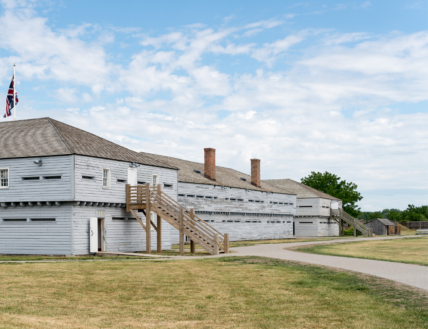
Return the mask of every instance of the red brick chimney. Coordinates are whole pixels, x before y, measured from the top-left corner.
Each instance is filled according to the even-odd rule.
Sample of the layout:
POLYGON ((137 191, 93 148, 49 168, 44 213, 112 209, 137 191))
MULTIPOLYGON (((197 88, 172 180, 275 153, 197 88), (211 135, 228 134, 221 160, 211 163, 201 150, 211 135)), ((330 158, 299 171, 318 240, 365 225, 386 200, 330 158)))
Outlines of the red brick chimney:
POLYGON ((215 180, 216 175, 215 168, 216 167, 215 162, 215 149, 213 148, 204 148, 205 153, 204 162, 204 176, 209 179, 211 180, 215 180))
POLYGON ((260 175, 260 160, 258 159, 251 159, 251 184, 257 187, 259 187, 261 186, 260 175))

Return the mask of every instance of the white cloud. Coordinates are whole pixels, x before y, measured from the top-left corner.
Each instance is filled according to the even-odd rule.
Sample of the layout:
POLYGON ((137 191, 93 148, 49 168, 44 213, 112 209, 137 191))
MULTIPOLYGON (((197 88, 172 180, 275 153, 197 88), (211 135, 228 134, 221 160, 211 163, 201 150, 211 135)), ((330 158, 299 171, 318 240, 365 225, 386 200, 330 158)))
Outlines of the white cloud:
MULTIPOLYGON (((254 156, 262 158, 262 178, 292 178, 298 180, 313 171, 329 171, 357 184, 362 191, 412 189, 423 191, 428 184, 428 134, 426 127, 428 112, 404 113, 394 109, 395 103, 427 101, 428 31, 410 34, 373 35, 362 32, 341 33, 330 30, 311 30, 293 31, 265 44, 247 43, 241 39, 283 24, 282 20, 265 20, 239 27, 217 29, 200 25, 189 26, 161 35, 139 35, 141 49, 131 56, 115 61, 116 53, 104 44, 117 36, 105 34, 102 28, 88 24, 55 31, 46 19, 38 16, 31 8, 6 9, 1 18, 5 33, 0 34, 0 47, 10 55, 0 58, 0 78, 8 81, 11 74, 1 68, 17 60, 22 81, 34 82, 39 87, 40 81, 60 82, 54 96, 70 103, 80 100, 87 102, 85 106, 48 110, 27 108, 26 102, 20 102, 19 114, 28 117, 49 115, 134 149, 203 161, 203 147, 217 147, 218 164, 250 172, 249 158, 254 156), (275 69, 276 60, 289 52, 293 46, 294 58, 289 60, 287 70, 275 69), (87 33, 97 33, 101 37, 94 43, 83 41, 87 33), (235 72, 227 68, 238 60, 244 62, 235 72), (219 118, 218 111, 229 111, 227 116, 219 118)), ((381 196, 362 201, 365 207, 389 205, 392 199, 381 196)), ((398 207, 405 207, 408 201, 396 194, 395 200, 398 207)))
POLYGON ((77 89, 63 88, 59 88, 56 92, 56 93, 55 97, 61 101, 67 103, 73 103, 77 101, 77 97, 76 94, 78 91, 77 89))
MULTIPOLYGON (((114 65, 107 64, 105 51, 101 46, 84 42, 79 38, 90 25, 83 25, 79 27, 55 32, 47 24, 47 20, 38 16, 30 5, 23 8, 16 6, 12 9, 6 9, 0 19, 2 23, 2 32, 0 36, 0 47, 14 54, 20 70, 20 79, 53 79, 63 81, 72 81, 81 85, 91 86, 97 84, 93 91, 98 92, 106 88, 109 83, 109 75, 114 65)), ((26 5, 23 1, 20 5, 26 5)))

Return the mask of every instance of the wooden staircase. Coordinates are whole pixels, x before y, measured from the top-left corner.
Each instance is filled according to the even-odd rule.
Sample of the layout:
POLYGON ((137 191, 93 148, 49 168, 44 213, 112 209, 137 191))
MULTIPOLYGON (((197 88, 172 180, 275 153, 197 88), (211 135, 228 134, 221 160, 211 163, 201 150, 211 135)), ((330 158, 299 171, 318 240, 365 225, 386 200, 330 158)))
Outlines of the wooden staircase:
POLYGON ((160 231, 161 227, 160 217, 170 224, 179 231, 180 241, 180 253, 184 254, 184 236, 191 238, 191 252, 195 250, 194 243, 198 244, 212 255, 218 255, 220 252, 229 253, 229 238, 228 234, 223 234, 211 226, 202 219, 195 215, 193 208, 189 210, 170 197, 167 193, 163 192, 160 185, 154 186, 150 186, 150 184, 134 186, 126 185, 126 210, 132 212, 133 214, 146 231, 146 249, 150 252, 150 224, 154 227, 158 234, 158 252, 160 252, 160 245, 159 240, 161 237, 160 231), (144 209, 146 216, 146 225, 134 211, 144 209), (156 226, 151 220, 150 212, 154 212, 157 216, 158 220, 156 226))
POLYGON ((342 209, 337 209, 333 210, 332 208, 331 213, 331 218, 336 220, 339 221, 339 227, 340 235, 343 235, 343 221, 350 225, 354 227, 354 236, 357 236, 357 231, 359 231, 364 235, 370 237, 372 237, 373 229, 368 227, 360 222, 360 221, 347 213, 342 209))

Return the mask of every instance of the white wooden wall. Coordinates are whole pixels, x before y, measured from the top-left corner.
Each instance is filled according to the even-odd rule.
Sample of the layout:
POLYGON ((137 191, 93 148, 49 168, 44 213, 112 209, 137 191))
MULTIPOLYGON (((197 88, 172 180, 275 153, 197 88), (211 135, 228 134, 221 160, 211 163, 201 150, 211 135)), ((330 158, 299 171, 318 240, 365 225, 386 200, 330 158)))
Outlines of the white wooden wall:
MULTIPOLYGON (((178 202, 189 208, 194 208, 198 216, 223 233, 230 233, 230 241, 246 240, 288 238, 292 237, 292 226, 293 216, 296 212, 296 195, 282 194, 275 193, 273 194, 257 191, 234 188, 223 188, 212 185, 196 184, 179 182, 178 195, 178 202), (270 217, 266 214, 281 215, 270 217), (199 210, 206 213, 198 213, 199 210), (239 198, 244 201, 238 201, 239 198)), ((178 243, 178 231, 172 229, 172 244, 178 243)))
MULTIPOLYGON (((339 226, 337 222, 333 220, 329 220, 330 214, 330 208, 331 200, 322 198, 297 198, 297 213, 294 219, 295 225, 295 236, 339 236, 339 226)), ((339 206, 341 209, 341 202, 339 202, 339 206)))
MULTIPOLYGON (((127 181, 128 175, 128 170, 130 163, 114 160, 102 159, 75 155, 75 195, 74 199, 78 201, 106 202, 117 203, 126 203, 126 182, 117 182, 118 179, 127 181), (103 168, 110 168, 111 178, 110 189, 103 188, 102 183, 103 168), (82 179, 83 175, 93 176, 96 179, 92 180, 82 179)), ((172 188, 162 189, 176 200, 177 196, 178 171, 165 168, 141 165, 137 169, 137 180, 151 183, 153 173, 157 174, 159 183, 163 185, 165 183, 172 184, 172 188)))
POLYGON ((41 157, 42 161, 41 167, 33 162, 39 158, 0 159, 0 168, 9 168, 9 188, 5 189, 0 189, 0 202, 11 202, 24 201, 28 202, 35 201, 64 201, 73 199, 72 188, 73 181, 72 176, 73 163, 71 154, 70 156, 63 156, 41 157), (61 179, 49 180, 43 179, 44 176, 61 176, 61 179), (24 177, 40 177, 40 180, 23 180, 24 177))
MULTIPOLYGON (((145 231, 132 214, 126 212, 124 208, 106 207, 73 206, 73 255, 80 255, 89 254, 89 217, 97 217, 97 210, 105 210, 104 226, 105 224, 105 251, 112 252, 125 252, 146 251, 146 240, 145 231), (126 221, 118 220, 114 220, 113 217, 123 217, 131 219, 126 221)), ((172 247, 170 239, 172 226, 162 220, 162 250, 168 250, 172 247)), ((152 249, 156 250, 157 240, 156 231, 152 230, 151 239, 152 249)), ((138 213, 141 218, 145 218, 143 213, 138 213)))
POLYGON ((22 206, 4 208, 0 208, 0 254, 30 254, 53 255, 72 255, 72 230, 71 226, 72 206, 68 205, 47 207, 49 206, 20 207, 22 206), (30 220, 40 218, 55 218, 54 222, 49 221, 45 222, 35 221, 30 220), (26 222, 15 222, 5 221, 8 219, 26 219, 26 222))

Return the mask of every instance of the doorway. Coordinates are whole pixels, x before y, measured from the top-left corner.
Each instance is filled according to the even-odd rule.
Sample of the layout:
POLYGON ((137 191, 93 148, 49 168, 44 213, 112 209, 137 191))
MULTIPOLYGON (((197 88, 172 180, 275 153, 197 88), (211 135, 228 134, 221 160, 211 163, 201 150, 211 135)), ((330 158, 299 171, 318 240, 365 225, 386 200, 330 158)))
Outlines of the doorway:
POLYGON ((293 220, 293 235, 295 235, 295 223, 293 220))
POLYGON ((127 183, 131 185, 132 186, 136 186, 137 184, 137 168, 128 168, 128 178, 127 183))
POLYGON ((105 251, 105 240, 104 231, 105 233, 104 226, 104 218, 98 218, 98 226, 97 224, 98 230, 98 251, 105 251))

